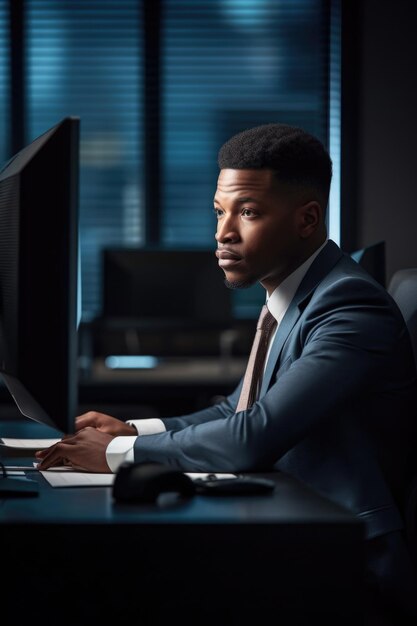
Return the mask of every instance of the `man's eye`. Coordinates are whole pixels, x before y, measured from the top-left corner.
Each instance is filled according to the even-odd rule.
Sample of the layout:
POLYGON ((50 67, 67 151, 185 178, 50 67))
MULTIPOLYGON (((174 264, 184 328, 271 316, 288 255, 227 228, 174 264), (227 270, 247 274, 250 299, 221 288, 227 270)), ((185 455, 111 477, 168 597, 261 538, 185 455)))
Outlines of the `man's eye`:
POLYGON ((254 210, 246 208, 244 209, 242 209, 242 216, 249 217, 253 217, 255 214, 254 210))

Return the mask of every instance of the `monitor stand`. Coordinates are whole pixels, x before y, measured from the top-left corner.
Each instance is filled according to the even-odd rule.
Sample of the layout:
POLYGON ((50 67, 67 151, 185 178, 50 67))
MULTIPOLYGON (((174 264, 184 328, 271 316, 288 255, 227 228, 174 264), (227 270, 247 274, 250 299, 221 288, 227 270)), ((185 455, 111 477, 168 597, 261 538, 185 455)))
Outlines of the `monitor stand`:
POLYGON ((5 373, 6 372, 1 372, 4 381, 17 407, 23 415, 38 422, 55 427, 53 422, 43 409, 22 383, 15 377, 5 373))
POLYGON ((15 497, 29 497, 38 495, 39 491, 39 485, 34 481, 7 476, 7 470, 3 463, 0 460, 0 471, 2 472, 2 476, 0 476, 0 498, 15 497))
POLYGON ((39 485, 34 481, 28 481, 15 478, 5 477, 0 477, 0 498, 15 497, 30 497, 37 496, 39 492, 39 485))

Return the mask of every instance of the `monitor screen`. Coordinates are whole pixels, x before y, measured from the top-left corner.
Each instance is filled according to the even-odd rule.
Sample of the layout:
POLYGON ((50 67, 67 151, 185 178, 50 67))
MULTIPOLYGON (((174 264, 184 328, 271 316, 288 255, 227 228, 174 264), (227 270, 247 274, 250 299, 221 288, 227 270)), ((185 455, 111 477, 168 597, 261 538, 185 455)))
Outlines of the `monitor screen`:
POLYGON ((132 249, 107 249, 103 251, 103 314, 104 318, 118 318, 161 326, 167 325, 203 327, 229 325, 232 319, 232 306, 230 290, 225 287, 223 272, 219 269, 213 249, 165 249, 144 247, 132 249))
POLYGON ((63 433, 73 433, 77 404, 77 298, 78 240, 79 118, 69 116, 30 143, 8 161, 0 173, 0 373, 19 410, 24 416, 53 427, 63 433))

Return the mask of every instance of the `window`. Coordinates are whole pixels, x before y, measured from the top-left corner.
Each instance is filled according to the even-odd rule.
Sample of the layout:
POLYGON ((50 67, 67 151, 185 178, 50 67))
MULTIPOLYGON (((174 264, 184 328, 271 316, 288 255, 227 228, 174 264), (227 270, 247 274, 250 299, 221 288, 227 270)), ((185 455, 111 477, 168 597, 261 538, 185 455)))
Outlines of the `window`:
POLYGON ((0 138, 4 138, 0 142, 0 168, 11 155, 7 151, 7 143, 10 139, 8 134, 9 122, 8 108, 9 96, 9 56, 8 52, 9 48, 8 25, 9 16, 8 15, 7 6, 4 2, 0 2, 0 138))
MULTIPOLYGON (((166 0, 162 6, 162 83, 163 103, 162 124, 163 186, 161 220, 162 240, 164 244, 198 245, 212 248, 215 224, 212 208, 217 175, 217 153, 220 145, 232 135, 249 127, 271 122, 282 122, 301 126, 319 137, 326 145, 328 141, 328 66, 329 44, 328 39, 329 17, 326 4, 319 0, 283 0, 276 2, 265 0, 209 0, 197 2, 193 0, 166 0)), ((248 290, 233 292, 236 317, 258 317, 260 303, 264 301, 264 290, 258 285, 248 290)))
MULTIPOLYGON (((22 116, 12 122, 25 130, 24 144, 69 114, 81 117, 80 228, 84 321, 90 320, 101 313, 101 252, 107 246, 142 246, 149 242, 149 222, 154 222, 152 245, 214 248, 215 219, 211 208, 217 177, 217 153, 222 143, 238 130, 275 120, 298 125, 317 135, 328 146, 338 150, 338 66, 329 56, 339 49, 333 9, 339 3, 326 0, 158 0, 18 0, 25 33, 22 41, 25 63, 19 70, 24 80, 22 116), (148 175, 156 168, 157 178, 148 175)), ((7 9, 13 1, 0 0, 0 134, 8 138, 9 64, 7 56, 9 29, 7 9)), ((256 318, 265 293, 258 285, 250 289, 233 293, 237 318, 256 318)), ((4 141, 0 143, 0 156, 3 161, 11 155, 4 141)), ((338 190, 333 186, 332 201, 337 210, 338 190)))
POLYGON ((141 144, 141 116, 142 26, 139 3, 133 0, 75 2, 71 0, 26 0, 26 14, 28 97, 28 132, 29 141, 67 115, 80 116, 81 157, 80 186, 80 233, 82 268, 82 290, 83 318, 87 320, 101 312, 101 249, 107 246, 124 244, 133 245, 142 243, 143 219, 141 166, 143 155, 141 144))

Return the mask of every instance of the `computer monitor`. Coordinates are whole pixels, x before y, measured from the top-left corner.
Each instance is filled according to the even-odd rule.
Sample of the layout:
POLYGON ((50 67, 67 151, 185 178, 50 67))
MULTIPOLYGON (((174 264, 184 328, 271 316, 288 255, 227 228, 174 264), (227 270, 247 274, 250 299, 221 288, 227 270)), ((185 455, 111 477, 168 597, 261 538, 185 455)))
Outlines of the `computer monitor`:
POLYGON ((173 248, 162 248, 145 247, 139 248, 103 249, 103 315, 104 319, 115 318, 155 327, 222 327, 229 325, 232 319, 232 304, 230 292, 224 285, 224 277, 218 266, 213 249, 173 248))
POLYGON ((67 117, 26 146, 6 163, 0 174, 0 373, 19 410, 24 416, 52 427, 63 433, 73 433, 78 398, 77 355, 77 285, 78 263, 78 196, 79 174, 79 117, 67 117))

